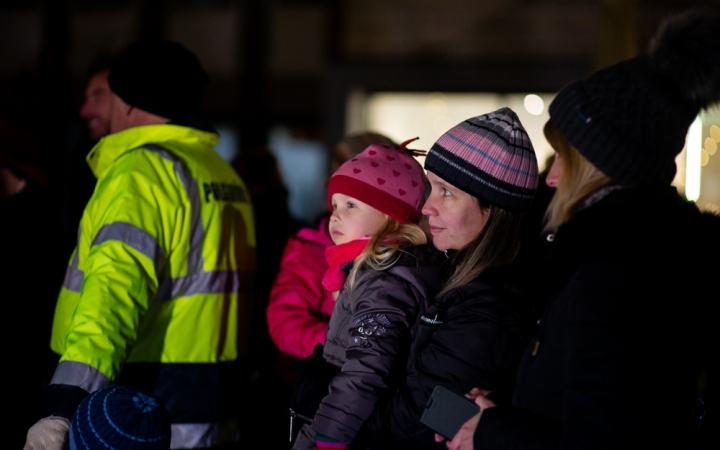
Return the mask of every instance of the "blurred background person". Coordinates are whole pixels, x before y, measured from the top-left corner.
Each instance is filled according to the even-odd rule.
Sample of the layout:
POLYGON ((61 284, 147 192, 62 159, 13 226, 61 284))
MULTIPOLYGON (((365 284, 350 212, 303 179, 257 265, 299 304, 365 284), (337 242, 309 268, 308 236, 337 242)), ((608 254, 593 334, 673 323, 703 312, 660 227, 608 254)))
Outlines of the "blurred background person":
POLYGON ((65 257, 61 257, 57 249, 60 232, 49 192, 46 155, 38 141, 30 133, 9 121, 0 119, 0 256, 1 260, 0 283, 5 316, 9 322, 3 329, 3 341, 7 343, 4 356, 15 368, 4 373, 6 382, 22 397, 13 403, 13 412, 5 421, 3 444, 9 448, 21 448, 25 440, 26 430, 42 416, 43 386, 54 301, 61 279, 65 257))
POLYGON ((286 443, 288 383, 284 382, 276 367, 279 352, 270 337, 265 316, 272 284, 278 272, 284 245, 287 239, 302 226, 290 215, 288 205, 288 192, 274 156, 269 147, 263 146, 241 151, 230 163, 240 176, 248 190, 252 202, 257 244, 257 273, 255 279, 255 301, 253 305, 249 347, 252 370, 252 387, 249 408, 253 413, 247 417, 247 429, 252 430, 264 429, 265 433, 248 433, 243 436, 243 445, 252 448, 263 446, 270 448, 278 448, 286 443))
POLYGON ((86 124, 90 140, 96 141, 110 133, 110 121, 111 91, 108 82, 111 64, 110 60, 100 60, 91 66, 88 71, 88 79, 84 94, 84 101, 81 107, 79 114, 86 124))
POLYGON ((112 61, 108 59, 99 59, 90 66, 87 71, 84 99, 79 111, 79 117, 83 122, 84 126, 76 134, 75 144, 69 148, 65 163, 65 172, 63 189, 61 201, 63 218, 63 239, 62 244, 65 254, 69 254, 77 243, 78 227, 82 213, 95 188, 96 180, 91 171, 86 160, 87 155, 98 140, 110 133, 110 121, 111 91, 107 81, 112 61))

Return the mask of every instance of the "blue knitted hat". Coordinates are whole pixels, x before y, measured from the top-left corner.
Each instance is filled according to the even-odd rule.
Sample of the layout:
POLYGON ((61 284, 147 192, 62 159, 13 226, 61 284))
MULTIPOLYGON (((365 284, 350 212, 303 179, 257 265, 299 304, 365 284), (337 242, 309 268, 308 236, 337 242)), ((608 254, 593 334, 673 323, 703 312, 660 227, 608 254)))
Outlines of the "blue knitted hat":
POLYGON ((130 388, 121 386, 112 386, 99 390, 86 397, 80 404, 75 413, 72 420, 69 439, 70 450, 112 449, 119 450, 131 449, 136 450, 166 450, 170 448, 171 432, 169 414, 160 400, 130 388))

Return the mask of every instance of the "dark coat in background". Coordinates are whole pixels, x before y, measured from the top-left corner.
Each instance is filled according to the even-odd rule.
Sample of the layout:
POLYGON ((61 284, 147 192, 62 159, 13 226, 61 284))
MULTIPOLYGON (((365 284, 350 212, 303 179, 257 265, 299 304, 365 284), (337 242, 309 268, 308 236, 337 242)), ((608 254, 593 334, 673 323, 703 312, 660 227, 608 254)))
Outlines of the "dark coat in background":
POLYGON ((698 211, 694 204, 682 201, 673 187, 650 187, 615 189, 595 203, 583 209, 557 231, 550 245, 550 261, 543 276, 548 300, 536 337, 530 342, 521 362, 512 407, 498 407, 485 410, 475 433, 475 449, 628 448, 680 448, 693 441, 715 442, 710 425, 717 413, 712 396, 718 357, 718 332, 716 308, 718 297, 717 272, 720 253, 720 217, 698 211), (707 402, 706 421, 698 432, 696 400, 701 392, 707 402))
POLYGON ((54 307, 69 255, 60 251, 61 227, 54 195, 57 185, 48 175, 48 162, 46 153, 34 136, 14 123, 0 119, 0 171, 10 170, 14 176, 25 181, 26 185, 18 194, 9 196, 4 187, 4 174, 0 173, 0 297, 6 322, 1 337, 5 345, 3 356, 6 362, 4 382, 20 395, 23 401, 13 401, 13 410, 3 425, 3 447, 8 448, 21 448, 25 442, 28 428, 43 416, 44 390, 49 379, 46 374, 49 355, 50 332, 54 307))

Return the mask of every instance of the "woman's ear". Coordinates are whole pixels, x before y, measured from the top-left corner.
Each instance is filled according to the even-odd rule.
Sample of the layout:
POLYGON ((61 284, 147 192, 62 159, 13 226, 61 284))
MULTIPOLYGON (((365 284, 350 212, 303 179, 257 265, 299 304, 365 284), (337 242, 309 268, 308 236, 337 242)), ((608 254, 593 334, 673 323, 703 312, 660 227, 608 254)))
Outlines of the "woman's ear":
POLYGON ((492 207, 490 206, 485 206, 481 204, 480 205, 481 214, 487 221, 487 218, 490 214, 492 207))

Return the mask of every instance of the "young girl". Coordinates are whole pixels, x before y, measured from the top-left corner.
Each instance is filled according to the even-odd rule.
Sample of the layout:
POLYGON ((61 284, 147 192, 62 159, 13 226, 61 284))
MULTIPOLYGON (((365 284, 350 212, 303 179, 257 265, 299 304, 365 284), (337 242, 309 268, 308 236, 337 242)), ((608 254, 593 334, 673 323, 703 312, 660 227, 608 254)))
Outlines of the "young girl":
MULTIPOLYGON (((335 304, 335 298, 322 285, 322 279, 327 269, 325 250, 334 245, 328 230, 329 216, 320 221, 319 227, 310 227, 301 229, 287 240, 282 256, 280 267, 271 289, 266 312, 269 335, 280 352, 293 358, 305 358, 312 354, 315 346, 324 343, 330 316, 335 304)), ((329 177, 344 163, 359 154, 370 145, 377 144, 396 145, 388 137, 369 131, 346 135, 337 145, 331 155, 329 177)), ((285 356, 280 362, 289 359, 285 356)))
POLYGON ((329 268, 323 280, 323 286, 337 294, 337 302, 331 318, 323 351, 324 360, 341 369, 332 380, 311 424, 303 427, 293 448, 344 448, 353 441, 358 431, 390 384, 397 368, 402 369, 410 341, 410 326, 439 288, 439 270, 428 261, 423 248, 411 248, 426 243, 426 235, 418 225, 427 183, 422 167, 412 156, 420 152, 405 149, 406 142, 399 147, 384 145, 373 145, 342 165, 333 175, 328 184, 328 200, 333 211, 329 224, 329 231, 335 245, 326 251, 329 268))

